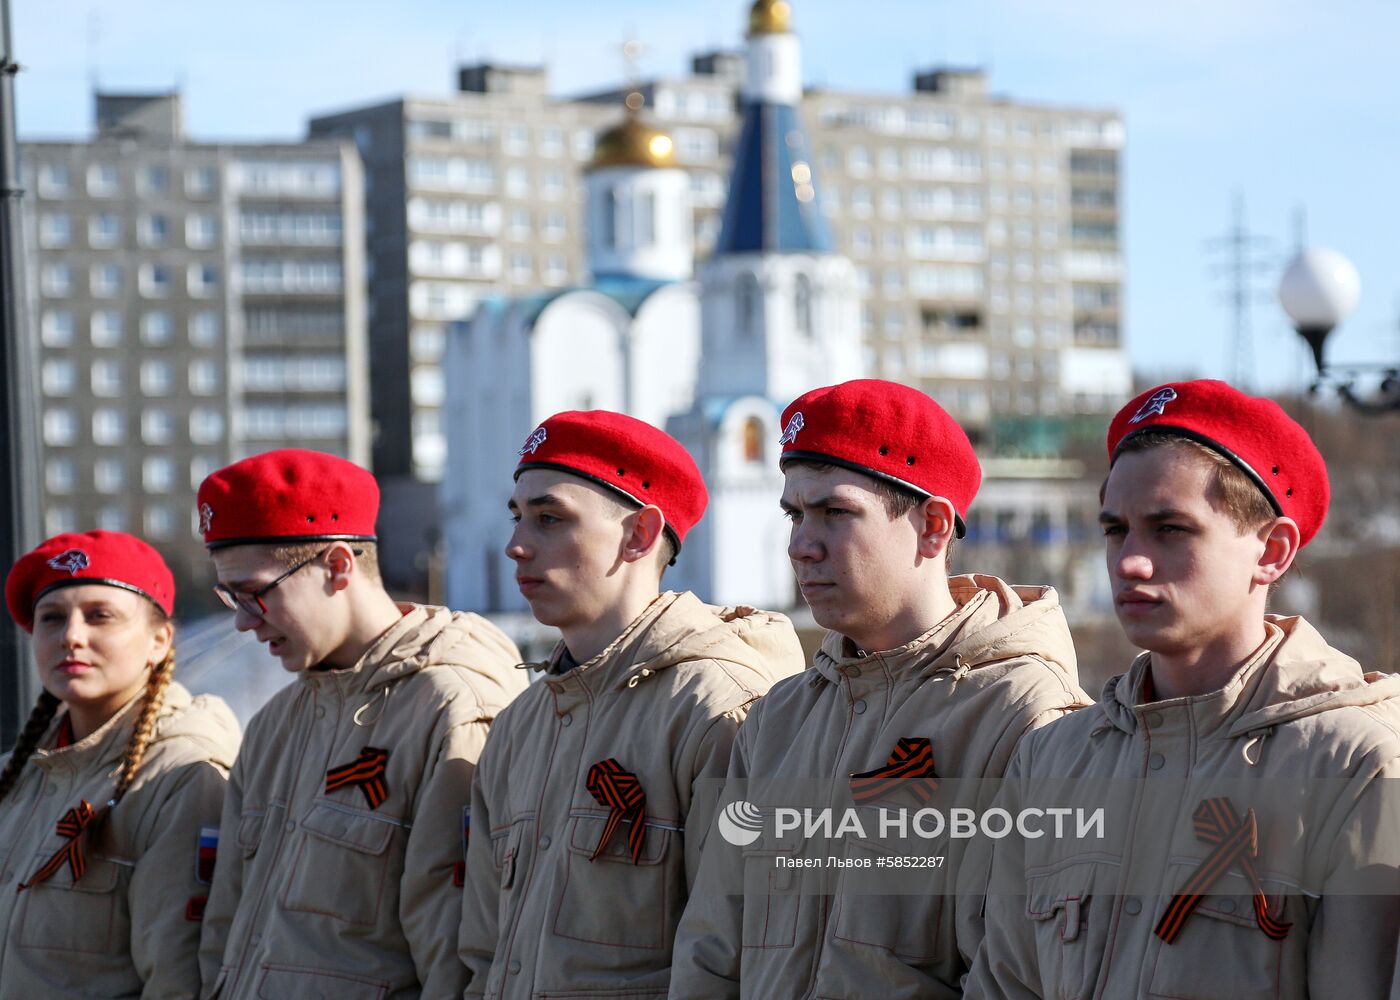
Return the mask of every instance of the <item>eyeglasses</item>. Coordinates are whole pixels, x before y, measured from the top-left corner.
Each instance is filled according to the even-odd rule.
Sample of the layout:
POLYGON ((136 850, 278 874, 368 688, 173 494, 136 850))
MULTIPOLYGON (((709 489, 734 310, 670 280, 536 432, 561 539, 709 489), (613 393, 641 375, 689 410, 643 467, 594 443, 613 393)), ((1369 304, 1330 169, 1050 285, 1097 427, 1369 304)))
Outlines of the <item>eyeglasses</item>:
POLYGON ((257 618, 263 618, 268 610, 263 598, 280 584, 303 568, 318 560, 330 550, 328 547, 294 566, 269 583, 253 591, 235 591, 221 583, 215 585, 213 590, 227 608, 235 611, 240 609, 257 618))

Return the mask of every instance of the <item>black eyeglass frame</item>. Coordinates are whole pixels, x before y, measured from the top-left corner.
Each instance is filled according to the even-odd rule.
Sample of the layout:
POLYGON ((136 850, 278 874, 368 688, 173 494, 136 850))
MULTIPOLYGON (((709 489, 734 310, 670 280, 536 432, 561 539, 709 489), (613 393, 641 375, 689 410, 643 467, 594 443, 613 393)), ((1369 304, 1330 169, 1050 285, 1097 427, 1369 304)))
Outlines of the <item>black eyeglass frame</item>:
MULTIPOLYGON (((255 617, 264 618, 268 610, 263 598, 270 592, 294 574, 323 557, 334 546, 328 546, 319 552, 289 569, 272 581, 253 591, 236 591, 221 583, 214 584, 213 590, 225 607, 232 611, 243 610, 255 617)), ((364 553, 362 549, 351 548, 352 554, 358 557, 364 553)))

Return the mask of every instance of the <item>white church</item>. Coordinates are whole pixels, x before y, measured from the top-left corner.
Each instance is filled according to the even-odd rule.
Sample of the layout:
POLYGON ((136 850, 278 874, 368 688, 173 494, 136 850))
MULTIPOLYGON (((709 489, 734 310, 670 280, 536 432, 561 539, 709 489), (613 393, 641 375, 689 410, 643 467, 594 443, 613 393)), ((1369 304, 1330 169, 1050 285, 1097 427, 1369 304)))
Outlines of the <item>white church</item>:
POLYGON ((503 550, 509 533, 506 509, 520 445, 539 422, 558 410, 598 408, 626 412, 674 434, 695 456, 710 491, 710 505, 664 582, 669 589, 690 589, 713 603, 787 608, 799 603, 786 553, 787 527, 777 505, 783 482, 776 462, 781 408, 807 389, 863 376, 857 276, 851 261, 834 252, 815 187, 808 139, 796 111, 802 95, 799 43, 783 0, 757 0, 751 11, 742 117, 722 225, 713 255, 697 264, 693 253, 688 179, 675 163, 671 138, 641 121, 638 95, 630 96, 623 122, 599 136, 586 178, 586 231, 591 283, 547 295, 488 301, 449 338, 445 359, 448 460, 441 492, 447 605, 499 612, 526 610, 503 550))

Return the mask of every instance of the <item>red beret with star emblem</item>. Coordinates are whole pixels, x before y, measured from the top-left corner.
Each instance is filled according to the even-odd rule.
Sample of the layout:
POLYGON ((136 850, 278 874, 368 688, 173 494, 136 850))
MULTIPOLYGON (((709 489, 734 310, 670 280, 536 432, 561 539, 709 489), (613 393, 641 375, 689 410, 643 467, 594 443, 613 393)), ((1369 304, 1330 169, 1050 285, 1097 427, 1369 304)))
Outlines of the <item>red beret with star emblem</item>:
POLYGON ((700 471, 690 453, 673 437, 643 421, 620 413, 602 410, 561 412, 550 417, 530 433, 520 450, 515 478, 530 468, 551 468, 568 472, 603 486, 640 505, 654 505, 661 510, 678 551, 690 529, 701 520, 708 503, 708 494, 700 471))
POLYGON ((80 585, 107 585, 135 592, 150 600, 168 616, 174 613, 175 585, 172 573, 158 552, 144 541, 126 533, 97 530, 84 533, 65 533, 50 538, 19 559, 8 574, 5 586, 6 603, 11 616, 26 631, 32 631, 35 606, 44 595, 58 588, 80 585))
POLYGON ((924 496, 940 496, 954 506, 957 537, 965 536, 963 517, 980 488, 982 474, 979 461, 964 430, 936 401, 917 389, 886 380, 862 379, 810 390, 783 410, 780 465, 800 459, 839 465, 892 483, 924 496))
POLYGON ((380 494, 374 475, 348 460, 325 453, 301 449, 280 449, 252 456, 212 473, 202 482, 196 498, 200 531, 209 550, 240 544, 269 543, 291 544, 314 541, 375 541, 380 494))
POLYGON ((1160 385, 1135 397, 1114 416, 1107 435, 1107 448, 1111 464, 1125 441, 1145 432, 1169 433, 1194 440, 1224 456, 1244 472, 1263 493, 1278 514, 1292 519, 1299 527, 1301 545, 1307 545, 1323 524, 1330 503, 1330 486, 1325 462, 1308 433, 1273 400, 1250 396, 1220 380, 1192 380, 1160 385))

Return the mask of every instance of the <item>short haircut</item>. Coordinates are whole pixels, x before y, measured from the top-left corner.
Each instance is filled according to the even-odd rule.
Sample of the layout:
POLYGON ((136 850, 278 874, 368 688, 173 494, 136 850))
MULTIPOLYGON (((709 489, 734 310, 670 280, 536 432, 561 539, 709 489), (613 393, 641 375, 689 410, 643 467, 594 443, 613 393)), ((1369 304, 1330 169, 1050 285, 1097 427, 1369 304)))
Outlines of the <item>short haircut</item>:
MULTIPOLYGON (((1244 471, 1221 453, 1196 440, 1169 432, 1146 431, 1126 439, 1119 447, 1117 455, 1146 451, 1162 447, 1179 449, 1202 455, 1212 463, 1213 471, 1207 490, 1207 498, 1227 515, 1240 535, 1253 531, 1280 516, 1269 499, 1244 471)), ((1107 479, 1099 493, 1102 502, 1107 479)))
MULTIPOLYGON (((281 564, 284 569, 290 569, 300 563, 313 558, 337 540, 331 539, 292 543, 283 545, 272 543, 272 558, 281 564)), ((377 542, 358 541, 346 541, 354 553, 357 567, 372 582, 382 584, 377 553, 377 542)))
MULTIPOLYGON (((869 488, 881 499, 888 518, 892 522, 904 517, 917 506, 931 497, 922 493, 884 478, 860 472, 869 482, 869 488)), ((785 461, 782 467, 803 466, 822 472, 835 471, 857 471, 845 466, 803 458, 785 461)), ((949 536, 945 551, 948 567, 951 571, 953 550, 958 537, 954 530, 949 536)))

